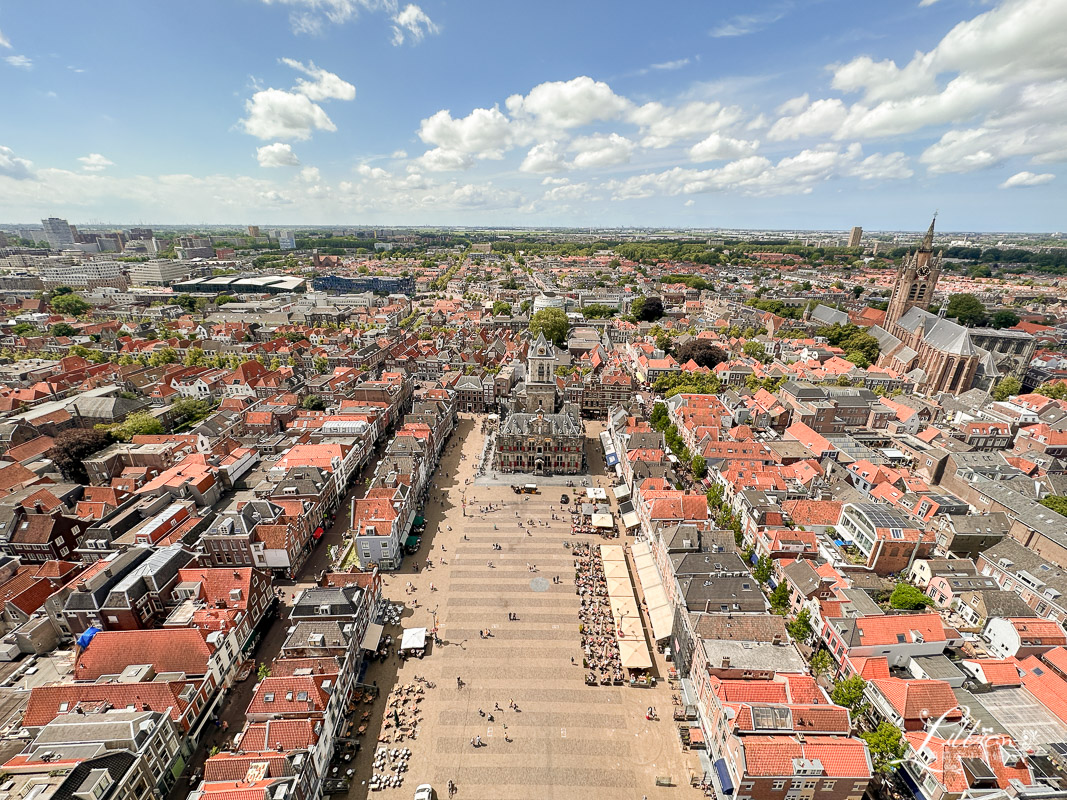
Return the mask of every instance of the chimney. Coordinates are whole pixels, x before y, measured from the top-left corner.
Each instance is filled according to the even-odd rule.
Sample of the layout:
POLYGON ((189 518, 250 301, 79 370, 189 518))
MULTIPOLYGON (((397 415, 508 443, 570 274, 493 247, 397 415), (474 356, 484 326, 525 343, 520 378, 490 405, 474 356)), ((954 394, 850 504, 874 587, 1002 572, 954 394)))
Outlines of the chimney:
POLYGON ((723 657, 721 663, 721 669, 729 669, 731 662, 729 657, 723 657))

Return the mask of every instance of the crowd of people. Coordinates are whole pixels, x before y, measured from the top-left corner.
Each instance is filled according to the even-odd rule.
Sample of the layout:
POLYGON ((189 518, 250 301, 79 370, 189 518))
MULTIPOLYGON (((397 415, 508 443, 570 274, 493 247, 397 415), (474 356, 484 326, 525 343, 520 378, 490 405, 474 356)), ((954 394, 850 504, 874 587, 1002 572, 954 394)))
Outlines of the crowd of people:
POLYGON ((572 534, 579 535, 598 535, 605 539, 612 539, 617 538, 619 534, 616 525, 609 528, 597 528, 592 523, 592 518, 583 513, 582 508, 582 503, 576 498, 570 511, 571 519, 572 534))
POLYGON ((587 542, 581 542, 574 545, 572 549, 574 559, 576 592, 582 598, 579 613, 581 638, 584 655, 583 668, 587 669, 586 683, 590 685, 624 684, 624 676, 617 641, 614 632, 614 621, 609 602, 607 584, 599 546, 592 546, 587 542))

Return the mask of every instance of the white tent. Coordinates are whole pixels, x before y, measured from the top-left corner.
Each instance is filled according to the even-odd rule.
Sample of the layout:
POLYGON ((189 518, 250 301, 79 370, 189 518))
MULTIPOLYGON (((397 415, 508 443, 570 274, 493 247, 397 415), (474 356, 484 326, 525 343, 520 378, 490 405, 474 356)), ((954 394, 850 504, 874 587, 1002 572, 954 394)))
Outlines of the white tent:
POLYGON ((426 644, 427 628, 415 628, 405 629, 402 636, 401 645, 402 650, 425 648, 426 644))
POLYGON ((614 527, 613 519, 611 514, 594 514, 592 517, 592 523, 594 527, 604 529, 610 529, 614 527))
POLYGON ((367 627, 366 631, 361 643, 361 647, 366 650, 377 651, 384 630, 384 626, 377 623, 370 623, 367 627))

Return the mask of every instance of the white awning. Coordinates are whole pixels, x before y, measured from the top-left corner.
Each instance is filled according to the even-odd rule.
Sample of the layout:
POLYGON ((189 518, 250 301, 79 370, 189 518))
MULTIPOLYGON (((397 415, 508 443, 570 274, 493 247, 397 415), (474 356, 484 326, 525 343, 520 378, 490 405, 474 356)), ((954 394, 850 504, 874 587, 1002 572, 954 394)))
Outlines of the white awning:
POLYGON ((402 650, 425 648, 426 642, 427 628, 410 628, 403 631, 401 646, 402 650))
POLYGON ((613 493, 616 498, 620 500, 626 499, 630 497, 630 488, 624 484, 621 484, 613 487, 613 493))
POLYGON ((604 529, 610 529, 614 527, 613 519, 611 514, 594 514, 592 517, 592 523, 594 527, 604 529))
POLYGON ((639 525, 639 519, 635 511, 627 512, 622 515, 622 520, 625 528, 629 529, 639 525))
POLYGON ((370 623, 367 628, 361 643, 361 647, 366 650, 375 651, 378 649, 384 630, 384 626, 376 623, 370 623))

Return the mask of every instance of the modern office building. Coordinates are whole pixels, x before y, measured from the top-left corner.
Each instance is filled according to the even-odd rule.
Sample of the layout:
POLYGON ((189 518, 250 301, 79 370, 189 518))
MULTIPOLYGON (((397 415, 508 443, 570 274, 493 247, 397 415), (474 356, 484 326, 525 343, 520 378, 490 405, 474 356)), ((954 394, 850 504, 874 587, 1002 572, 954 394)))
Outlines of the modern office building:
POLYGON ((859 247, 861 243, 863 230, 861 226, 856 226, 851 229, 848 241, 848 247, 851 248, 859 247))
POLYGON ((59 218, 48 218, 41 221, 44 228, 44 236, 52 249, 61 249, 75 245, 74 235, 67 220, 59 218))
POLYGON ((180 281, 189 277, 194 267, 187 262, 167 259, 154 259, 149 261, 131 264, 129 272, 132 284, 136 286, 167 286, 176 281, 180 281))

